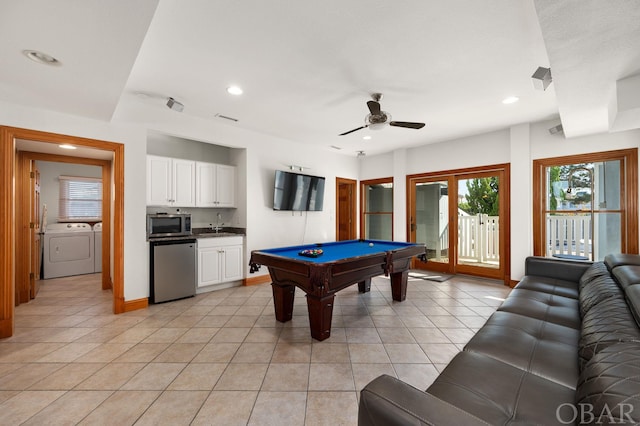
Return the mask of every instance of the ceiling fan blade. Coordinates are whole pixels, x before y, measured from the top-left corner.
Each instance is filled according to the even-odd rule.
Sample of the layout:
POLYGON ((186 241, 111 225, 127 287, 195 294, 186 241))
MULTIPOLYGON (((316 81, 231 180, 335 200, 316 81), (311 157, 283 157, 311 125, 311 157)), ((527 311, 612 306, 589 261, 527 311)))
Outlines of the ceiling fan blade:
POLYGON ((368 126, 362 126, 357 128, 356 128, 349 131, 343 133, 338 136, 343 136, 354 132, 362 129, 368 126))
POLYGON ((391 126, 409 128, 416 129, 420 129, 424 127, 425 123, 410 122, 392 121, 388 123, 391 126))
POLYGON ((380 115, 381 111, 381 107, 379 103, 379 102, 371 100, 373 101, 367 101, 367 105, 369 109, 371 114, 375 116, 376 115, 380 115))

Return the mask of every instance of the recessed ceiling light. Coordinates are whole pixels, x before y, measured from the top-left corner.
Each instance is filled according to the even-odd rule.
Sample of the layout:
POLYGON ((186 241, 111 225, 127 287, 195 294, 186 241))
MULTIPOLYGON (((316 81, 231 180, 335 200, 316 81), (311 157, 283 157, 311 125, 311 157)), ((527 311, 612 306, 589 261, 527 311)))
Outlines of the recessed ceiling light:
POLYGON ((519 98, 514 96, 511 96, 504 99, 503 99, 502 103, 505 104, 510 104, 515 103, 519 101, 519 98))
POLYGON ((230 94, 238 96, 242 94, 243 94, 243 90, 240 87, 236 86, 231 86, 227 88, 227 92, 230 94))
POLYGON ((61 65, 61 63, 54 57, 42 52, 33 50, 23 50, 23 54, 28 58, 35 62, 47 65, 61 65))
POLYGON ((364 140, 369 140, 373 138, 369 135, 363 137, 364 140))
POLYGON ((73 150, 78 149, 74 146, 69 144, 62 144, 58 146, 63 149, 73 150))

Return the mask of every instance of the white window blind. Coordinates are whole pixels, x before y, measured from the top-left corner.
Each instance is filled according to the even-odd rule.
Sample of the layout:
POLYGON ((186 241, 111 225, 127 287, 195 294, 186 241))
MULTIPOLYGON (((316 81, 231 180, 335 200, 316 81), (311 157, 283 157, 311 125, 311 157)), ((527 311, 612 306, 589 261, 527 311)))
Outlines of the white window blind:
POLYGON ((102 180, 98 178, 63 176, 59 176, 59 221, 102 221, 102 180))

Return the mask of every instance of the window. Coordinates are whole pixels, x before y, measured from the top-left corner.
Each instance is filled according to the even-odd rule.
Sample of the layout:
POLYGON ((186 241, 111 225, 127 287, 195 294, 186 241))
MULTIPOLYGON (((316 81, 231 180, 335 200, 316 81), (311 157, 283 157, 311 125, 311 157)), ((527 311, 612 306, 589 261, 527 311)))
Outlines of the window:
POLYGON ((638 253, 637 174, 637 149, 631 149, 534 160, 534 255, 560 258, 601 261, 610 253, 638 253))
POLYGON ((364 181, 361 182, 362 211, 361 230, 361 235, 367 239, 393 240, 393 182, 392 178, 379 179, 364 181))
POLYGON ((58 220, 62 222, 67 221, 102 221, 102 180, 97 178, 79 177, 63 176, 59 176, 59 215, 58 220))

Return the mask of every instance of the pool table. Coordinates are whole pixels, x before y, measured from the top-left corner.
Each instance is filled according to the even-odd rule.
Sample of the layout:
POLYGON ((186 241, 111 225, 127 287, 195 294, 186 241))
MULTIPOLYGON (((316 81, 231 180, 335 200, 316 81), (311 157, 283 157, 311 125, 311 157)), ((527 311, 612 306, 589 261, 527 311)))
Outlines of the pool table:
POLYGON ((366 292, 370 290, 371 278, 383 274, 390 277, 393 300, 402 301, 406 298, 407 279, 412 257, 417 257, 426 262, 426 247, 422 244, 374 240, 350 240, 252 251, 250 261, 251 273, 255 272, 263 265, 268 267, 271 278, 276 320, 283 322, 291 320, 294 302, 295 287, 302 289, 306 294, 311 333, 312 337, 320 341, 330 338, 334 296, 336 292, 358 282, 359 292, 366 292))

